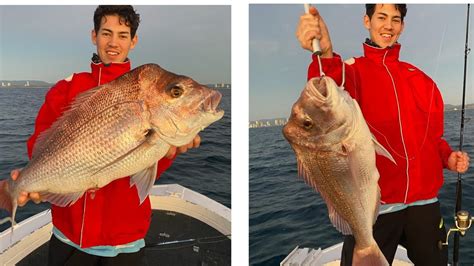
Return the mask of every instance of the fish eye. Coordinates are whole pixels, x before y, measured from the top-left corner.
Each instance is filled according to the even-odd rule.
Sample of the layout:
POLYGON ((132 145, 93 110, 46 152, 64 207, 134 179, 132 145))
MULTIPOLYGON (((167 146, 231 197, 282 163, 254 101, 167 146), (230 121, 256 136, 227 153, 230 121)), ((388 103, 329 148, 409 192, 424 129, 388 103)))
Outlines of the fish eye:
POLYGON ((181 96, 183 94, 184 90, 183 88, 176 84, 172 84, 168 89, 168 92, 171 97, 173 98, 177 98, 181 96))
POLYGON ((303 124, 304 128, 308 130, 312 128, 313 127, 313 123, 311 119, 307 118, 305 118, 305 121, 304 119, 303 124))

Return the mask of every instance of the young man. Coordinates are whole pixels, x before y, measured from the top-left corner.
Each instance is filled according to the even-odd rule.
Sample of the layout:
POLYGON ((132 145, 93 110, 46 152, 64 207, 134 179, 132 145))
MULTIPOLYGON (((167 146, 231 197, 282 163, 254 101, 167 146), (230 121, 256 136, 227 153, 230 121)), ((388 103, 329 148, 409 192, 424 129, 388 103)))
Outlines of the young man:
MULTIPOLYGON (((98 265, 110 263, 116 265, 139 265, 143 263, 143 257, 144 238, 150 225, 151 217, 151 206, 148 198, 140 205, 135 185, 130 188, 130 177, 125 177, 114 181, 104 187, 94 191, 87 191, 84 196, 72 205, 67 207, 59 207, 52 204, 53 235, 49 244, 49 265, 63 265, 67 264, 88 265, 98 265)), ((99 6, 94 13, 94 28, 91 34, 93 44, 97 46, 97 54, 93 55, 90 73, 78 73, 60 81, 48 91, 45 101, 38 114, 35 125, 35 131, 27 143, 28 153, 30 157, 37 141, 37 137, 57 120, 78 94, 100 85, 107 83, 130 71, 131 65, 127 54, 136 46, 138 39, 136 33, 140 20, 139 16, 131 6, 99 6)), ((161 159, 158 166, 157 177, 170 166, 176 153, 186 152, 188 148, 198 147, 200 142, 198 135, 192 143, 178 148, 172 147, 165 158, 161 159)), ((19 205, 24 205, 29 198, 37 202, 41 200, 38 194, 24 192, 19 198, 19 205)), ((11 173, 14 180, 18 177, 19 171, 15 170, 11 173)))
MULTIPOLYGON (((340 56, 333 52, 328 30, 322 18, 314 7, 310 9, 310 13, 300 17, 296 35, 302 47, 312 52, 311 42, 315 37, 319 40, 322 53, 321 62, 324 73, 340 84, 345 74, 345 88, 359 104, 369 127, 376 138, 392 155, 396 161, 396 165, 384 157, 377 156, 377 167, 380 174, 379 185, 381 189, 381 206, 378 218, 374 226, 374 237, 389 263, 393 261, 397 245, 402 244, 407 248, 409 259, 417 265, 447 265, 447 248, 438 249, 438 241, 445 240, 446 233, 442 220, 439 203, 437 198, 439 190, 443 183, 443 168, 458 172, 465 172, 469 165, 469 158, 466 153, 454 152, 443 138, 443 101, 440 93, 434 82, 419 69, 408 63, 398 61, 401 46, 397 41, 404 28, 404 20, 407 10, 405 4, 367 4, 364 25, 371 37, 363 44, 364 56, 350 59, 343 63, 340 56)), ((354 238, 348 235, 345 239, 342 255, 342 265, 352 265, 352 256, 354 245, 354 238)), ((308 79, 321 75, 317 58, 313 55, 313 61, 309 67, 308 79)))

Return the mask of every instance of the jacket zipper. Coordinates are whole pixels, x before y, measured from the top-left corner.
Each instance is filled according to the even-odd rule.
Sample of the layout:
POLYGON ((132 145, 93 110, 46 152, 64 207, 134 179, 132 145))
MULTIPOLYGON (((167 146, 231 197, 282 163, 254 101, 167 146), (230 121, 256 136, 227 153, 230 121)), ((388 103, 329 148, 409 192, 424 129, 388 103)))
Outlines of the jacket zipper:
POLYGON ((410 179, 409 172, 409 163, 407 151, 405 143, 404 138, 401 119, 400 109, 397 91, 393 77, 386 64, 385 65, 385 60, 388 53, 388 49, 384 55, 383 60, 383 64, 391 79, 396 99, 397 104, 398 118, 399 122, 399 126, 401 137, 402 143, 404 150, 406 162, 406 170, 407 184, 405 193, 404 202, 406 205, 409 188, 409 183, 410 179))
POLYGON ((100 67, 99 70, 98 82, 98 86, 100 86, 101 81, 101 77, 102 67, 100 67))
MULTIPOLYGON (((83 214, 81 228, 80 241, 79 245, 82 249, 83 235, 85 221, 86 209, 86 205, 88 193, 87 190, 84 196, 84 201, 83 214)), ((99 70, 98 85, 99 86, 100 86, 101 80, 101 75, 102 69, 100 66, 99 70)))

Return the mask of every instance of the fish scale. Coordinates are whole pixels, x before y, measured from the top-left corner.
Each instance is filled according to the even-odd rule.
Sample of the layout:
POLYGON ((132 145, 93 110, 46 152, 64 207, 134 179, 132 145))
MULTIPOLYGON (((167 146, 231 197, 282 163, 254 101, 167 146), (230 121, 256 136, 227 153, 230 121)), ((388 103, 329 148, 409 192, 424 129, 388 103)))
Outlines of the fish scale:
POLYGON ((93 183, 93 179, 89 176, 129 150, 137 143, 130 136, 135 134, 143 128, 139 125, 130 123, 136 121, 135 117, 118 109, 113 113, 102 114, 90 120, 90 124, 95 126, 82 127, 70 136, 76 140, 75 142, 67 142, 63 136, 68 135, 71 130, 75 130, 78 128, 66 128, 62 134, 55 134, 52 140, 53 144, 58 138, 56 149, 51 150, 49 154, 55 154, 55 156, 48 156, 46 160, 32 160, 30 169, 34 169, 38 165, 37 170, 33 172, 31 178, 25 178, 21 180, 19 185, 23 185, 24 182, 30 182, 29 187, 32 191, 40 190, 44 190, 45 185, 49 187, 49 192, 56 193, 82 191, 85 185, 89 186, 93 183), (119 128, 128 129, 123 131, 129 134, 129 136, 125 135, 120 131, 114 129, 119 128), (76 157, 80 157, 84 158, 79 165, 75 159, 76 157), (62 182, 67 182, 69 186, 62 186, 62 182), (93 142, 98 139, 104 144, 93 142), (39 184, 43 187, 35 187, 35 184, 39 184), (120 116, 122 116, 121 120, 116 119, 120 116), (70 164, 62 163, 66 161, 70 164), (65 192, 63 188, 68 189, 65 192), (135 125, 134 129, 131 125, 135 125))
MULTIPOLYGON (((371 230, 369 230, 374 222, 373 216, 376 206, 375 200, 372 205, 367 199, 368 194, 363 192, 363 181, 367 175, 364 175, 364 168, 360 167, 362 173, 358 176, 362 178, 354 180, 349 180, 345 177, 352 176, 347 162, 341 162, 342 159, 332 154, 328 154, 323 157, 318 157, 318 166, 321 170, 322 176, 318 178, 317 182, 318 186, 325 183, 325 193, 333 205, 339 215, 347 221, 354 235, 360 236, 360 245, 367 246, 371 241, 371 230), (355 186, 353 182, 361 183, 355 186), (357 196, 363 195, 367 197, 357 196), (340 167, 333 167, 336 165, 340 167)), ((377 185, 372 183, 372 187, 377 185)), ((350 234, 351 232, 345 233, 350 234)))

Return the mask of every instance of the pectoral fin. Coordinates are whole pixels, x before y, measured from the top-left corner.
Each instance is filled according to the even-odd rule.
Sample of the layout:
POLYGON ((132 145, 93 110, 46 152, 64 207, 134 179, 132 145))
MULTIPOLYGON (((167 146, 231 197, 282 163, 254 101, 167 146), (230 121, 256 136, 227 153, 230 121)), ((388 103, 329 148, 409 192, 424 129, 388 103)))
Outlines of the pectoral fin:
POLYGON ((374 136, 372 136, 372 140, 374 144, 374 146, 376 153, 383 156, 387 158, 391 161, 396 165, 396 163, 394 159, 390 153, 378 142, 374 136))
POLYGON ((330 220, 334 227, 344 235, 348 235, 352 234, 352 231, 347 221, 339 215, 333 206, 329 199, 323 196, 325 200, 328 210, 330 220))
POLYGON ((156 177, 158 162, 154 163, 151 167, 144 169, 141 171, 131 176, 130 184, 136 186, 137 188, 138 195, 140 199, 140 204, 145 200, 148 195, 149 192, 154 184, 156 177))
POLYGON ((66 194, 60 194, 45 192, 41 192, 40 195, 41 199, 48 201, 55 205, 62 207, 68 206, 71 205, 77 201, 84 193, 84 191, 80 191, 82 192, 78 192, 66 194))

